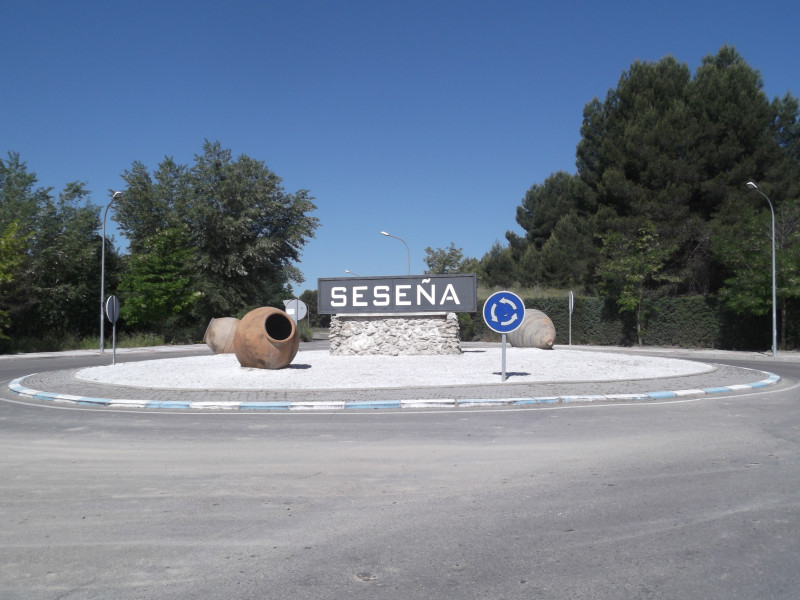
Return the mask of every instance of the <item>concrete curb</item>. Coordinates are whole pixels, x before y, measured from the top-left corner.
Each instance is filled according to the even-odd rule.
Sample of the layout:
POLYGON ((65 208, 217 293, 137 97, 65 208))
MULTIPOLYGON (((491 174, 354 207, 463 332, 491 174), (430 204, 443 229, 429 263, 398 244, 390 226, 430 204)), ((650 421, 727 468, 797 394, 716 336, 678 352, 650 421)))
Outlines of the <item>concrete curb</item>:
POLYGON ((569 395, 523 398, 426 399, 329 401, 229 401, 147 400, 99 398, 55 393, 28 388, 22 382, 34 373, 15 379, 8 384, 8 389, 14 394, 36 400, 67 404, 125 408, 207 410, 226 411, 311 411, 446 408, 493 407, 509 406, 528 407, 607 402, 629 402, 692 398, 739 391, 750 391, 776 384, 781 380, 780 376, 764 371, 752 370, 767 377, 751 383, 704 388, 677 390, 660 390, 638 393, 594 395, 569 395))

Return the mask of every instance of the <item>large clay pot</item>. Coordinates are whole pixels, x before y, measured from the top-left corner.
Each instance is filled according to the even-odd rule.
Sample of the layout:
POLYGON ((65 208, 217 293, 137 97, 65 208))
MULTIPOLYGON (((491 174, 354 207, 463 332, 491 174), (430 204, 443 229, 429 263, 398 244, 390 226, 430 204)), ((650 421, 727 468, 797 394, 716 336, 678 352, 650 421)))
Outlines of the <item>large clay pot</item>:
POLYGON ((552 349, 556 334, 554 326, 550 318, 544 313, 538 310, 532 309, 526 309, 524 318, 521 326, 517 329, 507 334, 507 339, 510 344, 515 347, 530 347, 544 349, 552 349))
POLYGON ((237 327, 234 338, 234 351, 241 366, 246 367, 268 369, 279 369, 288 366, 294 358, 299 348, 300 336, 293 319, 284 311, 271 307, 262 307, 252 311, 243 317, 237 327))
POLYGON ((215 354, 234 352, 234 339, 236 330, 240 321, 239 319, 231 317, 225 317, 223 318, 212 318, 204 335, 203 340, 215 354))

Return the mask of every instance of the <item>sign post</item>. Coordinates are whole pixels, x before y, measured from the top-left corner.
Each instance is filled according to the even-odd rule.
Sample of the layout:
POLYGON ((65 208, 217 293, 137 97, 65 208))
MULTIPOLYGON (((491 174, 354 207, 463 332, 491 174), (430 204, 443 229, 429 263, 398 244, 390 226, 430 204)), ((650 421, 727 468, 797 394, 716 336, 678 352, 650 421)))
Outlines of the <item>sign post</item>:
POLYGON ((572 290, 569 293, 569 346, 571 349, 572 335, 572 325, 571 323, 572 319, 572 315, 574 308, 574 295, 572 290))
POLYGON ((488 327, 498 333, 502 334, 502 382, 506 381, 506 345, 507 339, 506 335, 521 326, 525 315, 525 309, 523 301, 514 293, 507 291, 493 293, 486 301, 483 308, 483 318, 488 327))
POLYGON ((112 335, 112 365, 115 365, 116 359, 116 323, 118 319, 120 311, 120 304, 118 299, 115 295, 111 295, 107 300, 106 305, 106 314, 109 320, 113 324, 112 335))

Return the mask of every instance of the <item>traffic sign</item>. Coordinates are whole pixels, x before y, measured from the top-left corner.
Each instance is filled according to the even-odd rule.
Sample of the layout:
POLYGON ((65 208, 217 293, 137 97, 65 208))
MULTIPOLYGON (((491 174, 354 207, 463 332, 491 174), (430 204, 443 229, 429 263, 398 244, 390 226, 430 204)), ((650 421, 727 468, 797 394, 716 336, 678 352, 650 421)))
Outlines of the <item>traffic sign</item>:
POLYGON ((307 314, 307 305, 301 300, 295 298, 283 301, 286 309, 285 311, 296 323, 304 318, 307 314))
POLYGON ((108 318, 111 323, 115 323, 118 319, 120 312, 120 304, 118 299, 114 294, 108 297, 106 304, 106 313, 108 318))
POLYGON ((486 300, 483 309, 483 318, 488 327, 494 331, 503 334, 511 332, 521 326, 525 315, 525 309, 524 304, 520 297, 512 292, 506 291, 501 291, 493 294, 486 300))

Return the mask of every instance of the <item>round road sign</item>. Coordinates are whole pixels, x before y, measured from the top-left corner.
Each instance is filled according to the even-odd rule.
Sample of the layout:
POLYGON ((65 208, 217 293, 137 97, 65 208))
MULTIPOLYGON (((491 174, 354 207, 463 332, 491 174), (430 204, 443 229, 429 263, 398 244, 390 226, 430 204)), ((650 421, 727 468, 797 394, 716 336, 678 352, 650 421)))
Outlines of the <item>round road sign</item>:
POLYGON ((120 312, 120 304, 118 299, 114 294, 108 297, 106 304, 106 312, 108 319, 111 323, 115 323, 118 319, 120 312))
POLYGON ((484 305, 483 312, 483 318, 489 328, 498 333, 502 334, 511 332, 517 329, 521 325, 525 315, 525 309, 524 304, 520 297, 512 292, 506 291, 501 291, 493 294, 488 298, 484 305))
POLYGON ((296 322, 303 319, 307 314, 307 305, 302 301, 296 298, 292 299, 282 301, 285 306, 285 312, 296 322))

